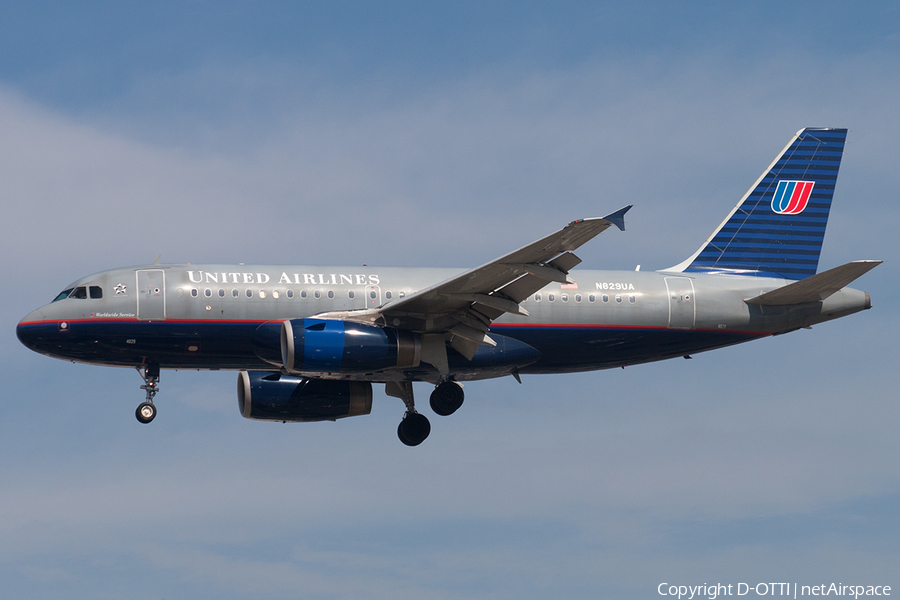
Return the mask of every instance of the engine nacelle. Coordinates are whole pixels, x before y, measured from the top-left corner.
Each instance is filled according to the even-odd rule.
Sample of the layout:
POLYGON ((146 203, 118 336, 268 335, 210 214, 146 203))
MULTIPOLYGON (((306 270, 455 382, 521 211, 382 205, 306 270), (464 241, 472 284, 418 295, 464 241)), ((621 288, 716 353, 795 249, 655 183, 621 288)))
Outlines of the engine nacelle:
POLYGON ((308 318, 285 321, 282 325, 281 336, 282 365, 290 373, 332 373, 371 372, 385 369, 417 367, 421 357, 421 339, 410 332, 341 320, 308 318))
POLYGON ((245 418, 260 420, 302 422, 320 421, 369 414, 372 406, 372 388, 370 383, 344 380, 321 380, 262 371, 241 371, 238 380, 238 400, 241 413, 245 418))

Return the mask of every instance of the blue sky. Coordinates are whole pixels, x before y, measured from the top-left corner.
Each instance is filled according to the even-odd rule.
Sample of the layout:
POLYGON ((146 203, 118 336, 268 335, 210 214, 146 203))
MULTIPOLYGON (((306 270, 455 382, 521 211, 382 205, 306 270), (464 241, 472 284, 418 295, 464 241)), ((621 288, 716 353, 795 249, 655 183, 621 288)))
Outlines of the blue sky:
POLYGON ((779 581, 900 586, 900 479, 897 254, 900 70, 900 10, 891 3, 644 3, 633 6, 601 3, 91 3, 5 3, 0 28, 0 238, 8 297, 0 309, 7 333, 0 351, 0 581, 9 596, 44 598, 651 598, 659 585, 779 581), (864 258, 887 261, 856 284, 872 294, 874 310, 802 331, 678 361, 604 372, 470 383, 465 407, 447 420, 435 416, 429 441, 411 450, 395 439, 403 405, 377 390, 372 415, 331 424, 287 425, 250 422, 238 415, 234 373, 164 372, 155 423, 142 427, 132 414, 142 395, 134 371, 67 364, 26 351, 12 334, 16 321, 80 276, 104 269, 153 261, 330 264, 474 266, 527 243, 575 218, 601 215, 633 202, 625 232, 610 231, 578 251, 587 268, 658 269, 676 264, 696 249, 793 134, 805 125, 851 128, 820 268, 864 258))

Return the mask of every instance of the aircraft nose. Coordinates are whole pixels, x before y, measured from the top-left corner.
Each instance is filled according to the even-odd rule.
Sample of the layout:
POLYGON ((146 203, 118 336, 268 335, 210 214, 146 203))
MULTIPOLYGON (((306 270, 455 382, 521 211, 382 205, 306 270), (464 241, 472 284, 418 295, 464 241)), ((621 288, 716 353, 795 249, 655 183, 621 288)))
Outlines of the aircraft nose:
POLYGON ((46 321, 45 315, 39 310, 35 310, 28 314, 18 323, 16 331, 17 336, 21 343, 30 349, 34 349, 38 339, 38 333, 37 329, 39 325, 46 321))

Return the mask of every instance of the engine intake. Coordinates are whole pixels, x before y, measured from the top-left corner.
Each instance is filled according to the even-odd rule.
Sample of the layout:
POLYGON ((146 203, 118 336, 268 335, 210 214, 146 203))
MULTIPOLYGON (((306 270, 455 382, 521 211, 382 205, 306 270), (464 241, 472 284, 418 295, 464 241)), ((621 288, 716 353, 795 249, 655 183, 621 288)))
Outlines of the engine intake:
POLYGON ((262 371, 240 371, 238 379, 238 401, 241 414, 246 418, 260 420, 303 422, 320 421, 369 414, 372 406, 372 388, 369 382, 323 380, 262 371))
POLYGON ((326 373, 371 372, 385 369, 417 367, 421 357, 421 339, 408 331, 380 327, 335 319, 320 319, 308 318, 285 321, 282 325, 281 336, 282 363, 287 371, 295 373, 326 373))

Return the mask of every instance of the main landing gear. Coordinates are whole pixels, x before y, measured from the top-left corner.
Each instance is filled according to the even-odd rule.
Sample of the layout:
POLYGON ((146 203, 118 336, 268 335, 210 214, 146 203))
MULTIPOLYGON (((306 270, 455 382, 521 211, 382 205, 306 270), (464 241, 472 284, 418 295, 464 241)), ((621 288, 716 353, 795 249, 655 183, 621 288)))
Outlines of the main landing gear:
POLYGON ((157 414, 157 410, 152 400, 158 391, 158 386, 160 375, 160 370, 158 365, 154 364, 148 364, 137 369, 145 383, 141 387, 146 393, 146 400, 137 407, 135 414, 138 421, 145 424, 151 422, 157 414))
POLYGON ((408 409, 398 427, 397 433, 401 442, 408 446, 415 446, 421 444, 430 434, 431 428, 429 420, 423 415, 417 412, 412 412, 408 409))
MULTIPOLYGON (((408 446, 416 446, 422 443, 430 434, 431 428, 429 419, 416 411, 413 393, 412 383, 408 381, 402 382, 389 382, 386 387, 386 392, 390 395, 401 398, 406 406, 406 411, 397 429, 398 436, 401 442, 408 446)), ((440 416, 447 416, 454 413, 462 404, 464 399, 464 393, 461 385, 453 381, 445 381, 438 385, 432 393, 430 399, 430 404, 433 411, 440 416)))

